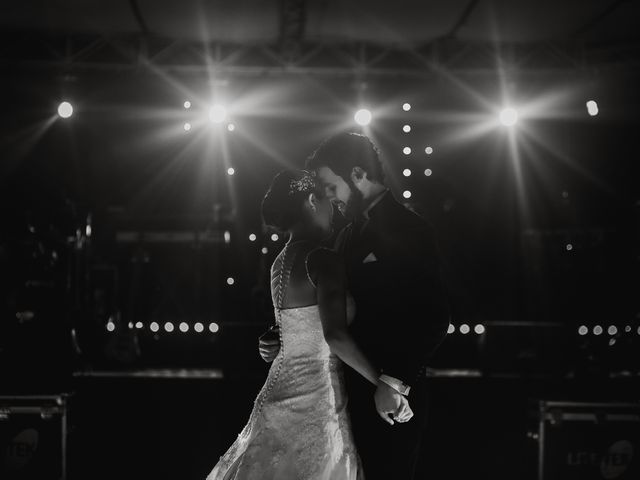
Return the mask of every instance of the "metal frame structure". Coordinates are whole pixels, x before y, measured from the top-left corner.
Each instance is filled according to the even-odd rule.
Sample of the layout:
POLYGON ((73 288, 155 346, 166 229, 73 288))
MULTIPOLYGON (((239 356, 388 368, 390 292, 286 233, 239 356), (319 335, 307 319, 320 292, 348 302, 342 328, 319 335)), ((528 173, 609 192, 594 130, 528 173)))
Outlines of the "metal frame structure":
POLYGON ((292 7, 292 15, 300 17, 293 27, 283 30, 277 44, 237 44, 173 39, 145 34, 112 36, 87 34, 66 34, 6 33, 0 39, 0 68, 6 71, 52 69, 63 71, 127 71, 143 73, 147 71, 183 74, 209 74, 252 77, 291 75, 308 75, 328 77, 396 77, 417 78, 434 76, 443 71, 474 75, 495 74, 497 69, 514 73, 539 74, 617 68, 637 68, 640 64, 640 42, 598 46, 588 45, 578 41, 548 42, 524 45, 462 42, 452 37, 438 39, 421 46, 393 45, 380 45, 369 42, 334 41, 304 41, 302 37, 304 26, 300 11, 292 7))

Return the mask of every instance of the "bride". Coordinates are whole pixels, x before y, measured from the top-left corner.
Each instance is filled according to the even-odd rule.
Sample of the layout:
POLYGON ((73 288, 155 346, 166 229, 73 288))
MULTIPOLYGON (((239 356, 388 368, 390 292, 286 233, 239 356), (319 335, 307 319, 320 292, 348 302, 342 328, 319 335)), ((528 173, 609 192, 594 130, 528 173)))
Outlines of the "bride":
MULTIPOLYGON (((330 236, 333 208, 310 172, 286 169, 275 177, 263 201, 262 214, 265 224, 289 233, 289 240, 275 260, 271 270, 271 289, 280 344, 279 352, 270 369, 265 383, 257 397, 247 425, 208 476, 207 480, 361 480, 365 476, 354 444, 346 408, 347 400, 343 380, 342 361, 377 386, 379 373, 353 341, 347 330, 353 309, 346 291, 346 280, 343 263, 337 253, 319 246, 321 241, 330 236)), ((406 423, 413 414, 406 399, 394 419, 406 423)))

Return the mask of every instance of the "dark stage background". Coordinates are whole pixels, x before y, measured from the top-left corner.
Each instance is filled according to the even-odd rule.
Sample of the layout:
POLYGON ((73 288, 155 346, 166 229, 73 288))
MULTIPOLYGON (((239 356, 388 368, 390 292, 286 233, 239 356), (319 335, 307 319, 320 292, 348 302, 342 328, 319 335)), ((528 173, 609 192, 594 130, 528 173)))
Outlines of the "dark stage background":
MULTIPOLYGON (((452 314, 450 334, 431 363, 431 422, 424 439, 420 478, 538 478, 539 400, 602 403, 589 411, 596 417, 614 403, 638 402, 640 319, 640 204, 638 150, 640 84, 637 1, 533 2, 522 1, 347 2, 160 2, 9 2, 0 8, 0 85, 3 93, 0 146, 0 398, 0 431, 0 442, 9 437, 2 408, 22 402, 17 396, 69 393, 68 478, 203 478, 242 428, 268 368, 258 356, 257 338, 273 321, 267 270, 285 241, 260 226, 259 204, 273 175, 284 167, 299 166, 326 136, 345 130, 367 133, 380 148, 393 194, 428 219, 437 231, 452 314), (504 107, 516 108, 519 122, 508 128, 498 116, 504 107), (371 124, 358 126, 353 115, 360 107, 371 110, 371 124), (227 116, 218 124, 208 118, 212 105, 223 105, 227 116), (56 112, 61 101, 71 102, 74 115, 63 119, 56 112), (597 101, 598 113, 590 116, 585 102, 597 101)), ((637 470, 637 461, 616 479, 637 470)), ((557 448, 574 448, 570 438, 557 448)))

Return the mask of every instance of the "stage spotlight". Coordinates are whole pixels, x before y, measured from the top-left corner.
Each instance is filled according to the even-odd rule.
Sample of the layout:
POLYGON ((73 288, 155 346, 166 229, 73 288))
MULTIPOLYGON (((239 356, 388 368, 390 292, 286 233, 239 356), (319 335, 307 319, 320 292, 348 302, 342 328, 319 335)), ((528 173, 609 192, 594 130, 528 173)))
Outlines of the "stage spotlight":
POLYGON ((252 242, 256 241, 257 237, 256 235, 252 233, 252 234, 249 235, 249 240, 252 242))
POLYGON ((427 155, 431 155, 433 152, 433 148, 431 146, 427 146, 425 149, 425 152, 427 155))
POLYGON ((222 123, 226 118, 227 112, 224 106, 217 104, 212 107, 209 112, 209 117, 212 122, 217 123, 222 123))
POLYGON ((411 198, 412 194, 411 191, 407 190, 403 192, 403 196, 406 200, 407 199, 411 198))
POLYGON ((372 116, 371 112, 367 109, 360 109, 355 113, 354 118, 355 122, 360 125, 362 126, 366 126, 367 125, 371 122, 372 116))
POLYGON ((235 169, 231 167, 229 168, 228 168, 227 172, 229 176, 233 176, 235 173, 235 169))
POLYGON ((465 324, 463 324, 459 327, 460 333, 464 334, 468 334, 470 332, 470 328, 469 325, 465 324))
POLYGON ((518 115, 517 111, 513 108, 504 108, 500 113, 499 118, 501 123, 506 126, 511 126, 515 125, 518 119, 518 115))
POLYGON ((403 174, 405 177, 409 177, 412 173, 412 172, 409 168, 403 170, 403 174))
POLYGON ((233 131, 235 130, 235 125, 231 123, 227 126, 228 131, 232 132, 233 131))
POLYGON ((426 177, 427 176, 431 176, 432 174, 432 170, 430 169, 426 169, 424 173, 426 177))
POLYGON ((411 105, 408 103, 404 103, 402 107, 403 110, 405 111, 409 111, 411 109, 411 105))
POLYGON ((109 332, 113 332, 115 329, 115 323, 114 323, 111 321, 109 321, 106 327, 109 332))
POLYGON ((403 153, 406 155, 410 155, 411 153, 411 148, 407 146, 403 148, 403 153))
POLYGON ((411 130, 411 126, 407 124, 405 125, 404 125, 402 129, 404 133, 409 133, 411 130))
POLYGON ((598 106, 596 101, 592 100, 586 102, 587 111, 590 116, 594 116, 598 115, 599 111, 598 106))
POLYGON ((224 234, 224 238, 225 244, 230 244, 231 240, 231 235, 229 231, 225 231, 224 234))
POLYGON ((183 103, 185 109, 189 109, 191 106, 191 102, 189 101, 185 101, 184 104, 183 103))
POLYGON ((191 124, 187 122, 188 123, 185 123, 183 128, 184 128, 185 131, 190 131, 191 127, 191 124))
POLYGON ((128 328, 131 329, 135 328, 134 327, 134 326, 133 322, 129 322, 128 324, 128 328))
POLYGON ((166 332, 170 332, 169 333, 174 331, 174 326, 172 322, 167 322, 164 324, 164 328, 166 332))
POLYGON ((455 326, 453 324, 449 324, 447 332, 449 334, 453 334, 455 331, 455 326))
POLYGON ((273 242, 277 242, 279 239, 279 238, 278 234, 275 234, 275 233, 271 235, 271 239, 273 242))
POLYGON ((476 324, 474 328, 474 332, 479 335, 484 334, 486 330, 485 329, 484 325, 480 324, 476 324))
POLYGON ((261 250, 261 253, 265 255, 268 253, 268 249, 267 247, 263 247, 261 250))
POLYGON ((609 326, 607 331, 609 335, 616 335, 618 332, 618 330, 616 326, 612 325, 610 326, 609 326))
POLYGON ((189 325, 185 322, 181 322, 179 328, 182 333, 184 333, 188 332, 189 328, 189 325))
POLYGON ((581 336, 587 335, 588 331, 588 329, 586 326, 582 325, 583 326, 580 326, 578 330, 578 334, 581 336))
POLYGON ((211 333, 217 333, 219 330, 219 326, 217 323, 213 322, 209 324, 209 329, 211 333))
POLYGON ((58 115, 62 118, 66 118, 64 119, 71 117, 73 113, 73 108, 72 106, 69 102, 65 101, 61 103, 60 104, 57 109, 58 115))
POLYGON ((596 335, 600 335, 603 333, 603 329, 600 325, 596 325, 593 329, 593 334, 596 335))
POLYGON ((194 330, 198 333, 202 333, 204 330, 204 326, 202 323, 198 322, 194 325, 194 330))
POLYGON ((232 285, 234 285, 235 281, 233 277, 229 277, 228 279, 227 277, 227 284, 231 286, 232 285))
POLYGON ((159 331, 159 324, 156 322, 152 322, 150 325, 150 330, 155 333, 159 331))
POLYGON ((630 325, 626 325, 624 329, 625 332, 627 333, 631 332, 631 327, 630 325))
POLYGON ((143 327, 143 323, 139 321, 135 323, 135 325, 137 329, 142 329, 143 327))

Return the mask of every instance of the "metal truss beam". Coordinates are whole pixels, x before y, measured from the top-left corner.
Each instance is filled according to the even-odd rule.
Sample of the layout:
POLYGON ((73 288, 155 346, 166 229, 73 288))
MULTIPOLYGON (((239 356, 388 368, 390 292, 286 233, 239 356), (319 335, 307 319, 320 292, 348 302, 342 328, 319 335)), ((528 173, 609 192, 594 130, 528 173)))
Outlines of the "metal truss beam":
POLYGON ((297 36, 295 51, 276 45, 256 44, 252 45, 178 40, 145 35, 113 36, 81 35, 50 36, 15 34, 0 40, 0 67, 4 70, 41 69, 56 69, 62 71, 131 71, 143 73, 147 70, 186 74, 203 74, 212 71, 220 75, 239 76, 314 75, 329 77, 430 77, 443 69, 462 74, 494 74, 498 68, 525 73, 551 73, 572 70, 614 68, 637 68, 640 64, 640 43, 594 46, 586 46, 580 43, 539 43, 531 45, 494 45, 490 43, 471 43, 445 38, 416 48, 358 42, 304 42, 297 36))

